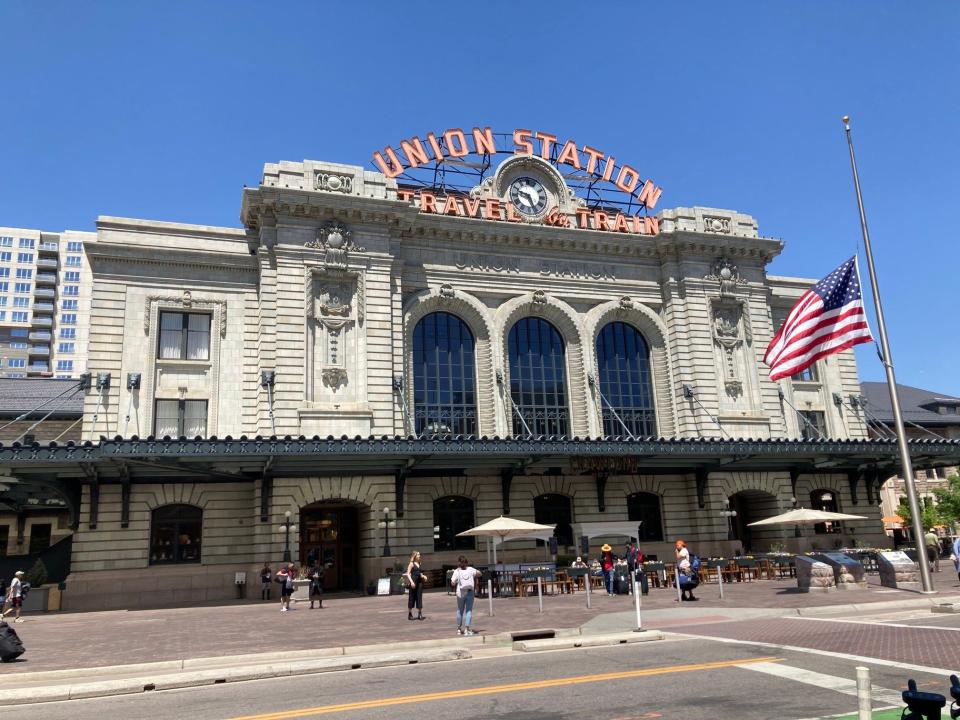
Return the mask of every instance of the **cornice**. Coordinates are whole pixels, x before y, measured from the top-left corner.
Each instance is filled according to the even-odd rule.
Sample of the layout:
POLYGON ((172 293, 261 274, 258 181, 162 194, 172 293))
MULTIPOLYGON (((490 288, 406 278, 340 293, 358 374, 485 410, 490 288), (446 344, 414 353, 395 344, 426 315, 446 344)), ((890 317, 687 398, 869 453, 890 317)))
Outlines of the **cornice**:
POLYGON ((150 254, 145 254, 142 246, 107 245, 93 243, 85 246, 86 253, 92 265, 96 262, 116 262, 131 265, 176 267, 231 272, 260 273, 255 255, 240 255, 234 252, 222 253, 206 251, 162 248, 158 250, 150 250, 150 254))

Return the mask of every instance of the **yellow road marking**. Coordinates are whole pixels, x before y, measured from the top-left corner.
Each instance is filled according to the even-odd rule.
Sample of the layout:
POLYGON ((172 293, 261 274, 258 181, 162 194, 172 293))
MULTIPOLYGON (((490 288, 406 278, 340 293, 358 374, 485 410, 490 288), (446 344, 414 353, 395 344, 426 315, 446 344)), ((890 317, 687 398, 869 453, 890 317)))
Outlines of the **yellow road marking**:
POLYGON ((562 686, 695 671, 727 668, 747 664, 765 662, 780 662, 784 658, 763 657, 759 658, 670 666, 581 676, 557 678, 546 680, 507 684, 424 694, 418 694, 322 706, 233 718, 232 720, 290 720, 298 718, 399 705, 486 695, 562 686))

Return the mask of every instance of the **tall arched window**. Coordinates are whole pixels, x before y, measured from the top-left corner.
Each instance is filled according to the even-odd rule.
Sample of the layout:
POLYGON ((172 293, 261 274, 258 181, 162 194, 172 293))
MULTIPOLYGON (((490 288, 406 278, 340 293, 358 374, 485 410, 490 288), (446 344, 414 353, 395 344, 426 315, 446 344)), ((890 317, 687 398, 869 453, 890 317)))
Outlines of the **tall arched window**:
POLYGON ((444 312, 436 312, 427 315, 418 322, 413 332, 413 369, 415 434, 431 434, 477 435, 474 337, 467 325, 457 316, 444 312))
POLYGON ((640 437, 653 436, 656 432, 654 406, 650 370, 650 355, 648 345, 640 332, 630 325, 620 322, 613 322, 604 326, 597 338, 596 345, 600 389, 606 401, 601 400, 604 434, 610 436, 622 436, 626 434, 617 416, 633 435, 640 437))
POLYGON ((153 510, 151 516, 150 564, 199 563, 201 559, 202 519, 202 509, 193 505, 179 504, 172 504, 159 507, 153 510))
POLYGON ((660 498, 657 494, 646 492, 638 492, 627 496, 627 508, 629 521, 639 521, 640 541, 664 541, 660 498))
MULTIPOLYGON (((571 505, 570 498, 564 495, 552 494, 546 494, 534 498, 535 522, 539 524, 556 525, 554 532, 560 546, 570 546, 574 544, 573 538, 571 505)), ((537 544, 542 546, 543 542, 538 540, 537 544)))
MULTIPOLYGON (((811 492, 810 496, 812 509, 829 512, 839 512, 836 492, 832 490, 828 490, 819 489, 811 492)), ((842 532, 842 524, 837 521, 814 524, 814 530, 816 534, 829 534, 842 532)))
POLYGON ((524 436, 531 432, 534 436, 549 435, 566 436, 568 432, 568 411, 565 384, 565 349, 560 333, 548 322, 540 318, 522 318, 511 328, 508 339, 509 364, 514 435, 524 436))
POLYGON ((471 537, 456 537, 459 533, 469 529, 474 526, 474 503, 471 498, 460 496, 446 496, 435 500, 433 506, 433 523, 436 528, 434 546, 435 551, 475 549, 475 539, 471 537))

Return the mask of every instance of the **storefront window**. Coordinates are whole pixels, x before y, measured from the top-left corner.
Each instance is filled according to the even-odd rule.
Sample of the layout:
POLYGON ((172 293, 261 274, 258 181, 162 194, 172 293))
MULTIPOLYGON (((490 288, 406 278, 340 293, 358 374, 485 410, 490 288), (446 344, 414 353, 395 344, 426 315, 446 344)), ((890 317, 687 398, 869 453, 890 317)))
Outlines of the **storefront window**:
POLYGON ((660 497, 656 494, 647 492, 639 492, 627 496, 628 520, 639 522, 640 541, 663 541, 663 534, 660 497))
MULTIPOLYGON (((572 516, 570 498, 564 495, 552 494, 537 496, 534 501, 535 522, 539 524, 555 525, 554 534, 560 546, 573 546, 572 516)), ((543 541, 538 540, 537 545, 543 545, 543 541)))
POLYGON ((457 537, 458 534, 474 526, 474 503, 472 499, 460 496, 449 496, 439 498, 433 502, 433 520, 435 533, 434 547, 435 551, 475 549, 475 539, 471 537, 457 537))
POLYGON ((655 419, 650 370, 649 348, 641 333, 627 323, 615 322, 606 325, 598 335, 596 342, 599 382, 605 401, 601 400, 604 435, 610 436, 626 436, 624 425, 635 437, 647 437, 655 435, 655 419))
POLYGON ((32 554, 38 553, 50 547, 52 525, 48 523, 32 524, 30 528, 29 553, 32 554))
POLYGON ((568 436, 568 412, 565 383, 565 348, 560 333, 548 322, 540 318, 523 318, 516 323, 510 331, 508 340, 511 399, 513 406, 512 430, 515 436, 568 436))
POLYGON ((191 505, 176 504, 163 506, 153 510, 151 520, 150 564, 199 563, 201 558, 202 520, 202 509, 191 505))
POLYGON ((477 435, 476 409, 474 337, 467 325, 457 316, 443 312, 428 314, 417 323, 413 337, 413 367, 415 431, 418 436, 427 434, 477 435))

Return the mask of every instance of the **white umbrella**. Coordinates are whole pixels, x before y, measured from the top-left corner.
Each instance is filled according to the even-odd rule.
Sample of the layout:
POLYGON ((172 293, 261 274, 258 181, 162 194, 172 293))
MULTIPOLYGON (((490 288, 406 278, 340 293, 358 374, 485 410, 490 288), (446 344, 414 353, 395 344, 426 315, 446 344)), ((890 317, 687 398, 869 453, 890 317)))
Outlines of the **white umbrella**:
MULTIPOLYGON (((502 542, 509 538, 516 538, 548 532, 552 533, 556 526, 534 523, 503 516, 501 516, 493 520, 460 533, 457 536, 474 536, 498 538, 502 542)), ((496 569, 496 551, 497 543, 494 543, 494 566, 496 569)))
POLYGON ((803 508, 798 508, 788 512, 748 524, 748 526, 785 525, 808 525, 845 520, 869 519, 864 516, 815 510, 803 508))

